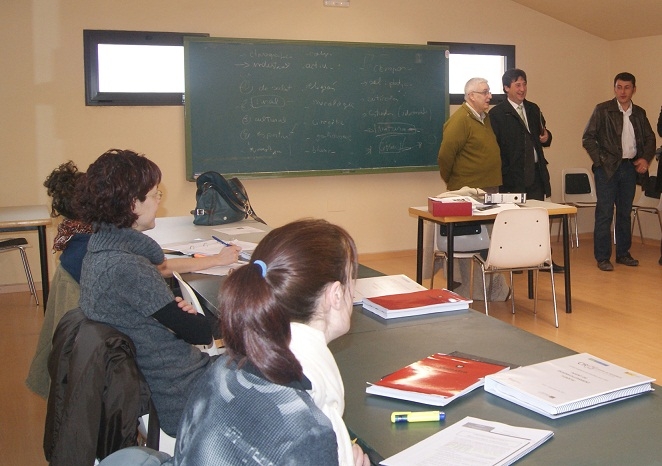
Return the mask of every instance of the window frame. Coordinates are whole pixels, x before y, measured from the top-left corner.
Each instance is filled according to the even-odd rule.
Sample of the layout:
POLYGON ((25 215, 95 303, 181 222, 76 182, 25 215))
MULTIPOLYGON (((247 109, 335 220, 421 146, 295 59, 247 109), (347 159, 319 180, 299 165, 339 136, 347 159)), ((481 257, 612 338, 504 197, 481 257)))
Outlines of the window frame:
MULTIPOLYGON (((427 45, 439 45, 448 47, 449 54, 465 54, 488 55, 496 55, 505 57, 506 61, 504 69, 506 70, 516 68, 515 59, 516 49, 515 45, 498 44, 463 43, 451 42, 428 41, 427 45)), ((449 103, 452 105, 461 105, 464 101, 464 94, 449 93, 449 103)), ((496 104, 506 99, 505 94, 493 94, 491 105, 496 104)), ((501 81, 498 82, 501 90, 501 81)), ((449 67, 449 73, 453 72, 449 67)))
POLYGON ((85 89, 85 96, 86 106, 184 106, 184 92, 137 92, 133 93, 119 92, 99 92, 99 75, 98 44, 147 45, 184 46, 184 36, 195 36, 210 37, 205 33, 188 33, 108 30, 83 30, 85 89))

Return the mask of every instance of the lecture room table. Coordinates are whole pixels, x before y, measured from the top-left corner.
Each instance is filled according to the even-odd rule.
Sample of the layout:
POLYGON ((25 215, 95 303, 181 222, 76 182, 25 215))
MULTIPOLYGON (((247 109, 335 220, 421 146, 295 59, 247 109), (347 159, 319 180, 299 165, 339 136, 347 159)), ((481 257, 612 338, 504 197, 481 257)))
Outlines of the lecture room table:
MULTIPOLYGON (((445 406, 446 421, 391 425, 390 416, 393 411, 416 411, 436 409, 430 406, 365 394, 366 385, 398 369, 437 352, 446 353, 455 351, 504 362, 513 365, 526 365, 573 354, 571 350, 471 309, 409 318, 384 320, 355 305, 350 331, 329 344, 340 369, 345 389, 345 423, 362 445, 370 447, 374 464, 422 440, 467 416, 524 427, 552 430, 554 437, 520 460, 516 464, 547 465, 588 465, 659 464, 662 456, 658 441, 662 436, 662 399, 657 385, 655 392, 555 420, 550 419, 488 393, 479 388, 445 406)), ((186 279, 206 303, 216 310, 218 289, 223 277, 185 274, 186 279)), ((382 274, 360 265, 359 277, 377 276, 382 274)))
POLYGON ((524 465, 645 465, 662 464, 660 441, 662 437, 662 402, 659 385, 654 392, 557 419, 551 419, 486 392, 481 387, 441 408, 365 394, 367 382, 373 382, 398 369, 435 353, 459 352, 516 365, 527 365, 573 354, 571 350, 473 310, 456 311, 433 315, 384 320, 357 306, 354 310, 350 332, 331 342, 329 346, 338 364, 344 382, 346 403, 344 417, 346 424, 361 440, 385 458, 393 455, 468 416, 517 426, 550 430, 555 433, 552 438, 516 463, 524 465), (446 413, 446 421, 391 425, 390 416, 393 411, 425 411, 439 408, 446 413))
POLYGON ((27 206, 18 206, 0 207, 0 232, 38 231, 38 236, 43 302, 43 308, 46 308, 49 292, 48 254, 48 250, 46 242, 46 227, 52 225, 52 219, 48 207, 44 205, 31 205, 27 206))
MULTIPOLYGON (((416 282, 422 283, 423 274, 424 228, 424 222, 428 221, 439 224, 447 225, 448 250, 447 287, 451 290, 453 286, 454 252, 454 227, 459 224, 471 222, 493 223, 497 214, 474 216, 450 216, 438 217, 429 212, 427 207, 409 207, 409 215, 418 218, 417 242, 417 257, 416 282)), ((562 218, 562 234, 564 266, 565 303, 566 313, 572 313, 569 233, 568 226, 568 217, 577 213, 577 207, 568 205, 536 200, 529 200, 520 208, 535 207, 541 207, 546 209, 550 218, 562 218)), ((531 287, 528 295, 531 297, 531 287)))

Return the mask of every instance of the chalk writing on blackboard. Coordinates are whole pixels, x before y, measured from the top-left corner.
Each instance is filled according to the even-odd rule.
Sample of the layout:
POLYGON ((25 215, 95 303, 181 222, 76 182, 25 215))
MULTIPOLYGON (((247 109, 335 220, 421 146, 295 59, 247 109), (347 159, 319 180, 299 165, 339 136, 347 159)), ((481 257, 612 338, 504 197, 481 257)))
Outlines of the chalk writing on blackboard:
POLYGON ((186 66, 186 115, 187 169, 189 178, 204 171, 214 170, 230 174, 274 176, 427 169, 435 167, 442 126, 448 113, 447 64, 443 48, 426 46, 237 40, 193 37, 185 42, 186 66))

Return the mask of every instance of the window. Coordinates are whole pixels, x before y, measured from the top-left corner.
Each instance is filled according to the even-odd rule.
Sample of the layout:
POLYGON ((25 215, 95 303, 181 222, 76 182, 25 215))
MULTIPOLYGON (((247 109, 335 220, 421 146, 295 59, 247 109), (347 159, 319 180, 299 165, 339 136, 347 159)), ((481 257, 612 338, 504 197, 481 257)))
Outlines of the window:
POLYGON ((464 86, 468 80, 474 77, 482 77, 487 79, 493 96, 491 104, 495 104, 505 99, 501 78, 504 72, 509 69, 515 68, 515 45, 480 44, 441 42, 428 42, 428 45, 440 45, 447 46, 449 50, 449 100, 451 105, 460 105, 464 100, 464 86))
POLYGON ((84 52, 86 105, 182 105, 184 93, 184 54, 183 37, 188 36, 208 36, 208 34, 95 30, 84 30, 84 52))

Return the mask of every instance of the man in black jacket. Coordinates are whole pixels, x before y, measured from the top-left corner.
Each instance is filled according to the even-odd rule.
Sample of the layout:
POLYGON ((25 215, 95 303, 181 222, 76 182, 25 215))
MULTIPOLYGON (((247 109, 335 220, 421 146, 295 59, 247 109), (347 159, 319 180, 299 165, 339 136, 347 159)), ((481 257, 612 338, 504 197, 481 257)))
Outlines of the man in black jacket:
POLYGON ((489 112, 492 126, 501 152, 503 184, 499 191, 504 192, 527 193, 527 199, 543 200, 551 195, 550 179, 543 148, 551 146, 552 134, 547 129, 540 108, 534 103, 526 100, 527 90, 527 74, 521 69, 510 69, 505 72, 502 78, 503 87, 508 97, 489 112))
POLYGON ((644 109, 632 103, 632 97, 636 91, 636 79, 631 73, 619 73, 614 79, 614 99, 598 104, 595 108, 584 131, 582 142, 593 162, 597 199, 594 230, 594 254, 599 270, 611 272, 614 268, 610 260, 612 250, 610 229, 615 205, 616 263, 628 266, 636 266, 640 263, 630 255, 631 239, 631 212, 636 186, 637 174, 645 174, 655 153, 656 139, 644 109))
MULTIPOLYGON (((492 127, 500 149, 503 182, 498 191, 504 193, 526 193, 527 199, 543 200, 551 195, 550 178, 542 147, 550 147, 552 140, 552 134, 546 127, 544 118, 540 109, 535 103, 526 100, 527 90, 527 77, 525 71, 518 69, 509 69, 502 75, 502 83, 507 99, 495 106, 489 113, 492 127)), ((555 272, 562 272, 564 267, 554 264, 553 268, 555 272)))

